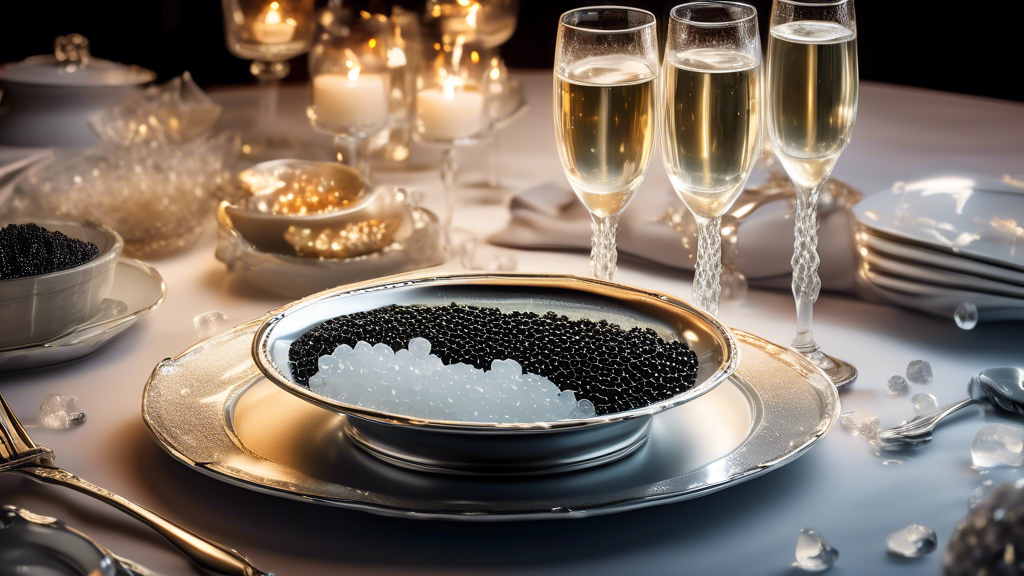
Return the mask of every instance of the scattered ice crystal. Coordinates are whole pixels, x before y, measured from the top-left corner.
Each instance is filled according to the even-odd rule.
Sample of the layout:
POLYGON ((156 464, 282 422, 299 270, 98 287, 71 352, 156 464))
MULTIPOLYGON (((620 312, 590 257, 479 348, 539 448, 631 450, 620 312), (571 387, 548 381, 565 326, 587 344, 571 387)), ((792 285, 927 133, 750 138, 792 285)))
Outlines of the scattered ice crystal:
POLYGON ((934 412, 937 408, 937 400, 934 395, 927 393, 920 393, 913 396, 912 399, 915 415, 926 415, 934 412))
POLYGON ((595 414, 595 405, 588 399, 576 399, 574 390, 562 391, 547 378, 524 372, 516 360, 493 360, 490 370, 481 370, 464 363, 445 365, 438 356, 430 354, 431 342, 422 338, 413 338, 405 349, 394 352, 388 344, 359 342, 354 347, 339 345, 332 354, 319 357, 317 373, 309 379, 310 389, 315 393, 365 408, 413 417, 459 421, 512 423, 539 422, 590 417, 595 414))
POLYGON ((974 303, 966 302, 957 307, 954 314, 954 319, 958 327, 965 330, 971 330, 978 324, 978 311, 977 307, 974 303))
POLYGON ((213 311, 200 314, 194 317, 194 325, 197 336, 201 341, 212 337, 224 331, 228 326, 228 318, 223 312, 217 311, 213 311))
POLYGON ((969 509, 974 509, 988 493, 995 482, 991 479, 987 479, 982 482, 982 484, 973 491, 969 497, 968 504, 969 509))
POLYGON ((828 543, 820 533, 810 528, 805 528, 800 530, 797 541, 794 566, 806 571, 817 572, 823 571, 832 566, 840 553, 828 543))
POLYGON ((980 429, 975 438, 971 450, 973 464, 979 468, 1007 467, 1016 467, 1024 464, 1024 428, 1005 424, 991 424, 980 429))
POLYGON ((40 407, 40 418, 43 425, 48 428, 59 429, 64 429, 80 425, 85 422, 86 416, 79 409, 77 398, 73 395, 51 394, 46 396, 40 407))
POLYGON ((886 540, 887 547, 890 554, 907 558, 918 558, 934 552, 937 547, 937 535, 932 529, 916 524, 911 524, 889 535, 886 540))
POLYGON ((900 459, 889 458, 891 459, 882 460, 882 465, 886 466, 895 465, 899 465, 904 463, 904 460, 900 459))
POLYGON ((909 392, 909 386, 906 379, 896 374, 889 379, 887 385, 890 396, 906 396, 909 392))
POLYGON ((874 440, 878 435, 880 428, 880 418, 858 411, 852 411, 841 414, 840 423, 849 431, 853 434, 863 436, 869 440, 874 440))
POLYGON ((922 360, 913 360, 908 365, 906 372, 906 377, 911 383, 918 384, 923 384, 931 382, 933 378, 933 374, 931 366, 929 362, 922 360))

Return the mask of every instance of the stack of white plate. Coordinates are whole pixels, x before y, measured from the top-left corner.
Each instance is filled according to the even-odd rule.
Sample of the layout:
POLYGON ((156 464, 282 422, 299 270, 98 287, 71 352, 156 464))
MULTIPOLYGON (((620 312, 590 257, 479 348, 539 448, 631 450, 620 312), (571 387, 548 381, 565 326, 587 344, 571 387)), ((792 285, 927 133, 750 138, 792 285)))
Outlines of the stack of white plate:
POLYGON ((888 301, 936 315, 953 317, 957 308, 967 303, 976 305, 981 321, 1024 320, 1024 181, 1008 176, 996 178, 968 174, 932 177, 911 182, 898 182, 890 189, 867 198, 853 209, 858 222, 857 243, 860 260, 859 277, 867 290, 888 301))

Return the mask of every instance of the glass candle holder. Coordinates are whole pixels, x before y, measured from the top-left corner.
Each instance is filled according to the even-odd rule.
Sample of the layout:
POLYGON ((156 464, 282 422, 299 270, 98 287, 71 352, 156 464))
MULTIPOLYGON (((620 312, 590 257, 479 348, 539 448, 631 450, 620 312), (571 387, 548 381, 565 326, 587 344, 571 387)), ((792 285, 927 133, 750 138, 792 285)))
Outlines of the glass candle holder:
POLYGON ((315 33, 316 26, 313 0, 222 0, 226 43, 230 52, 240 58, 252 60, 250 70, 259 82, 259 130, 263 135, 271 134, 276 112, 279 81, 289 73, 290 67, 287 61, 308 51, 315 33))
POLYGON ((444 33, 432 41, 425 39, 424 62, 417 77, 415 103, 414 139, 420 144, 442 147, 441 177, 445 199, 444 213, 439 215, 446 247, 450 248, 449 240, 455 195, 456 147, 475 145, 488 138, 492 132, 491 99, 488 75, 480 73, 480 67, 471 66, 472 51, 467 48, 462 35, 444 33))
POLYGON ((406 107, 407 84, 404 77, 406 60, 394 42, 393 24, 388 17, 363 11, 354 14, 340 7, 330 7, 321 14, 322 29, 310 53, 311 101, 307 114, 315 130, 334 135, 339 160, 358 169, 366 181, 370 180, 368 150, 369 140, 396 121, 396 112, 406 107))

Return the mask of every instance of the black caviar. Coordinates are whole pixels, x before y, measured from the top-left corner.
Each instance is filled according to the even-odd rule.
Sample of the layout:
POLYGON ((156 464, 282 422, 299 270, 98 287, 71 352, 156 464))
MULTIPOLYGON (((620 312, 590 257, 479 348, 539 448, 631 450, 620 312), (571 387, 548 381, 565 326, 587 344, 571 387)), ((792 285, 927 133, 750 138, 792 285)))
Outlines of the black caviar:
POLYGON ((33 223, 26 224, 10 224, 0 229, 0 280, 19 278, 51 273, 75 267, 90 261, 98 255, 98 247, 93 243, 71 238, 57 231, 50 231, 33 223))
POLYGON ((405 348, 411 339, 422 336, 432 342, 431 353, 440 357, 445 364, 464 363, 487 370, 494 359, 513 359, 520 363, 524 371, 546 377, 563 390, 574 390, 577 398, 589 399, 594 404, 598 415, 645 407, 692 388, 696 381, 697 357, 685 342, 663 340, 651 328, 634 328, 627 330, 606 321, 576 320, 550 312, 542 316, 531 312, 503 312, 496 308, 484 308, 454 304, 444 306, 394 305, 334 318, 318 324, 291 344, 289 355, 291 371, 297 382, 308 386, 308 379, 318 371, 318 359, 343 344, 353 346, 359 341, 388 344, 395 351, 405 348))

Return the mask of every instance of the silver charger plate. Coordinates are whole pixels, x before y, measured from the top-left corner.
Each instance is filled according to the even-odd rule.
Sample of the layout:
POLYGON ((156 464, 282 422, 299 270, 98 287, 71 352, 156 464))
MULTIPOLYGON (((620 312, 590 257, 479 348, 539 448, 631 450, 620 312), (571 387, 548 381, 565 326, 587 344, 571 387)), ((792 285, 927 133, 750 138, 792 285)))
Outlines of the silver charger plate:
POLYGON ((265 379, 251 358, 251 345, 261 319, 237 327, 158 364, 144 390, 143 418, 158 444, 174 458, 197 471, 238 486, 277 496, 391 516, 477 521, 573 518, 613 513, 700 497, 763 474, 800 457, 831 430, 841 410, 836 389, 823 373, 797 353, 741 331, 734 331, 743 358, 735 375, 699 399, 653 416, 650 441, 632 454, 616 462, 588 470, 534 477, 498 478, 453 477, 405 470, 385 463, 359 450, 343 433, 345 417, 296 398, 265 379))
POLYGON ((52 365, 80 358, 96 351, 129 328, 143 315, 158 307, 166 297, 166 286, 160 274, 152 267, 138 260, 122 257, 116 265, 113 284, 107 299, 125 304, 116 311, 105 310, 90 320, 51 340, 15 348, 0 350, 0 373, 52 365))

